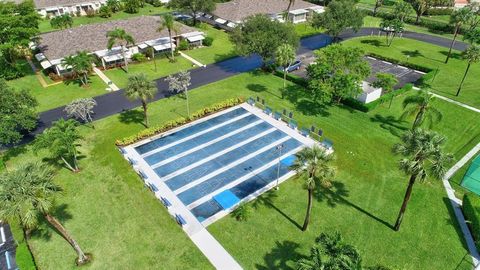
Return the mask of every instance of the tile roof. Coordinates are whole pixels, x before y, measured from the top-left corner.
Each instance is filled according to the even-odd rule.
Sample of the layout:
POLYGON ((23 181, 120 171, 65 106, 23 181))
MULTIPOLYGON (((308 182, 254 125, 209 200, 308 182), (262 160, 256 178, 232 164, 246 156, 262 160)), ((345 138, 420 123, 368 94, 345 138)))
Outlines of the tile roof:
MULTIPOLYGON (((229 2, 217 4, 214 12, 212 12, 215 16, 234 22, 238 22, 244 20, 246 17, 257 14, 278 14, 283 12, 287 9, 289 1, 285 0, 233 0, 229 2)), ((312 7, 316 7, 317 5, 301 0, 296 0, 294 5, 290 8, 292 10, 309 8, 312 7)))
MULTIPOLYGON (((162 19, 160 17, 148 16, 140 16, 124 20, 117 20, 96 24, 90 24, 63 30, 46 33, 39 35, 40 40, 38 47, 50 61, 62 58, 84 50, 88 52, 93 52, 99 50, 106 49, 108 39, 106 35, 107 32, 116 28, 123 28, 127 33, 131 34, 137 44, 162 37, 168 37, 168 31, 165 29, 160 32, 156 31, 162 19)), ((177 23, 179 27, 178 35, 196 31, 196 29, 177 23)))

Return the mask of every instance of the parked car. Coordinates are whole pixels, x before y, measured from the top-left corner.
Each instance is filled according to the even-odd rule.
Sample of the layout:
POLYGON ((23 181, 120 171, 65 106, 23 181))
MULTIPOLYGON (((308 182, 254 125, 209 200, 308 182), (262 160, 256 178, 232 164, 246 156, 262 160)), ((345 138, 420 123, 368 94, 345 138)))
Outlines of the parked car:
MULTIPOLYGON (((299 70, 302 64, 302 61, 301 60, 297 60, 289 66, 286 70, 286 71, 290 73, 291 72, 298 70, 299 70)), ((282 72, 283 72, 283 67, 278 67, 278 70, 282 72)))

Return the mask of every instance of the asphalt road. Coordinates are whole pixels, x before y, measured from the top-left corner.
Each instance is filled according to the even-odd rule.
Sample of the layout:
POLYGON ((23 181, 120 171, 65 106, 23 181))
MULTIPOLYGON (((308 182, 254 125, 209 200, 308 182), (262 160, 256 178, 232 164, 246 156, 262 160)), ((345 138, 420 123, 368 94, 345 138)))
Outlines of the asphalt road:
MULTIPOLYGON (((256 56, 248 57, 235 57, 224 61, 209 65, 204 68, 198 68, 191 70, 191 89, 215 82, 245 72, 251 71, 260 67, 262 63, 260 57, 256 56)), ((118 91, 109 93, 94 98, 97 103, 95 110, 94 120, 100 119, 140 106, 139 101, 131 101, 125 98, 123 89, 118 91)), ((29 141, 34 136, 50 126, 55 121, 61 118, 68 118, 62 106, 39 114, 39 123, 36 129, 31 132, 25 141, 29 141)), ((331 43, 332 39, 329 35, 320 34, 301 39, 300 46, 297 52, 298 55, 306 54, 325 46, 331 43)), ((402 35, 405 37, 448 48, 452 40, 441 37, 407 31, 402 35)), ((344 40, 352 38, 378 34, 378 28, 362 28, 356 33, 351 30, 347 30, 339 36, 340 40, 344 40)), ((161 99, 173 95, 168 90, 168 86, 163 77, 155 81, 159 90, 153 101, 161 99)), ((454 49, 462 51, 469 46, 465 43, 456 41, 454 49)))

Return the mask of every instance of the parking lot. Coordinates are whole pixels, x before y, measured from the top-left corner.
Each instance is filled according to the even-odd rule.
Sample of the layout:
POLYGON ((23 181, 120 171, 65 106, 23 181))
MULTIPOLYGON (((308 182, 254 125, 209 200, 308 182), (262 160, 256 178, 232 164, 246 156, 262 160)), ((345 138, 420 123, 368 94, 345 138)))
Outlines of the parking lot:
MULTIPOLYGON (((395 89, 399 89, 408 83, 413 83, 420 79, 424 74, 424 73, 402 66, 391 63, 368 56, 364 57, 369 63, 371 67, 371 75, 364 81, 371 82, 375 81, 376 75, 378 73, 388 73, 392 74, 396 76, 399 82, 395 87, 395 89)), ((298 70, 292 72, 292 73, 301 77, 306 78, 306 67, 315 61, 315 57, 311 54, 305 54, 298 57, 302 62, 301 68, 298 70)))

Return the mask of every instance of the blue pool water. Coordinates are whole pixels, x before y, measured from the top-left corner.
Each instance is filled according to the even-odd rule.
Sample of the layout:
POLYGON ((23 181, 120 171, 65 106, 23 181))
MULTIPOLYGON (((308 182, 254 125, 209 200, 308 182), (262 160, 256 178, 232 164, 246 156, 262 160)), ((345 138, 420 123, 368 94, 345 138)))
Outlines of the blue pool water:
MULTIPOLYGON (((177 131, 136 147, 135 149, 151 167, 159 177, 178 197, 200 221, 207 219, 223 209, 213 197, 222 192, 238 198, 242 199, 259 190, 277 179, 278 161, 279 154, 277 147, 282 144, 282 156, 291 155, 302 148, 302 143, 276 128, 255 115, 242 108, 238 108, 204 121, 195 123, 177 131)), ((280 163, 279 177, 289 174, 289 168, 284 163, 280 163)))

